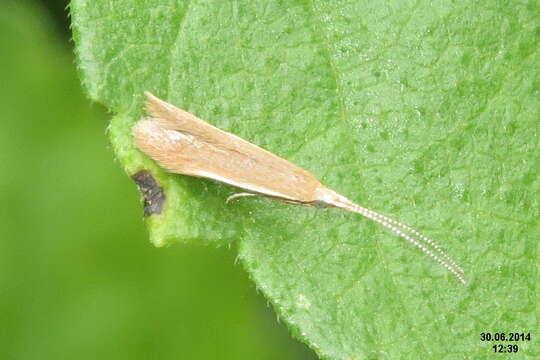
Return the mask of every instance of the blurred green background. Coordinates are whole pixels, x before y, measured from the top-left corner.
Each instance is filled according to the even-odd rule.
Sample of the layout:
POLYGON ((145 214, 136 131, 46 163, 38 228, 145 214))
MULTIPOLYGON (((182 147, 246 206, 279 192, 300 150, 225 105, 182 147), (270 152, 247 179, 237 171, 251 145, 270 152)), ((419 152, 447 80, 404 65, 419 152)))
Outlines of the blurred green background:
POLYGON ((1 0, 0 5, 0 197, 2 201, 0 235, 0 359, 316 359, 311 351, 291 338, 235 260, 235 249, 184 246, 156 249, 149 244, 142 220, 142 208, 136 187, 115 163, 105 133, 109 116, 103 108, 90 104, 83 94, 77 77, 65 1, 37 1, 1 0))

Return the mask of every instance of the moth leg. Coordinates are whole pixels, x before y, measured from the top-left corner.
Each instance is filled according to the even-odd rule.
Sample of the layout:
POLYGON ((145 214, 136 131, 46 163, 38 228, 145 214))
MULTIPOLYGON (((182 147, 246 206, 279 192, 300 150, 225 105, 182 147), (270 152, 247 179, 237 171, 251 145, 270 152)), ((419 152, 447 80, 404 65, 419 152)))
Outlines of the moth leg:
POLYGON ((228 203, 233 200, 241 197, 245 197, 258 196, 257 194, 249 193, 237 193, 228 197, 225 202, 228 203))

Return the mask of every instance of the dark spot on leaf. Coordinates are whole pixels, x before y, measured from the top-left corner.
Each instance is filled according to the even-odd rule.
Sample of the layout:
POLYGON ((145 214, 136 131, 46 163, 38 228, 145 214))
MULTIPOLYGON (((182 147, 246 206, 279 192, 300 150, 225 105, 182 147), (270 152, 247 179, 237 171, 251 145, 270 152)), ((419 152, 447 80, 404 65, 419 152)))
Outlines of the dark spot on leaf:
POLYGON ((145 170, 141 170, 131 177, 136 183, 143 197, 144 201, 144 215, 149 216, 153 214, 161 214, 165 201, 165 195, 161 186, 157 182, 151 173, 145 170))

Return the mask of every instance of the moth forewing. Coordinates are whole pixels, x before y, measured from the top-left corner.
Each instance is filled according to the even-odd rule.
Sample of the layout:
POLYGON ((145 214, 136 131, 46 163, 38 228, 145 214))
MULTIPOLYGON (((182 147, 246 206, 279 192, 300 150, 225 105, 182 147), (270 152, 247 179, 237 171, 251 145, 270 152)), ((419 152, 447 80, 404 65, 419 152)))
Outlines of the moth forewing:
MULTIPOLYGON (((238 187, 253 193, 291 203, 324 207, 334 207, 359 214, 385 227, 421 250, 464 283, 463 271, 451 257, 445 253, 439 245, 414 229, 397 221, 361 206, 321 184, 315 176, 296 165, 235 135, 219 129, 189 113, 174 106, 146 92, 148 100, 147 110, 151 117, 140 121, 134 126, 133 131, 135 146, 158 162, 160 166, 171 172, 181 174, 206 178, 238 187)), ((228 199, 249 195, 245 193, 234 195, 228 199)))
POLYGON ((208 178, 242 188, 259 194, 301 203, 316 202, 316 190, 324 186, 313 175, 294 164, 237 136, 217 128, 190 114, 147 93, 148 99, 147 109, 152 117, 138 122, 133 129, 135 144, 139 149, 153 158, 164 168, 175 173, 208 178))

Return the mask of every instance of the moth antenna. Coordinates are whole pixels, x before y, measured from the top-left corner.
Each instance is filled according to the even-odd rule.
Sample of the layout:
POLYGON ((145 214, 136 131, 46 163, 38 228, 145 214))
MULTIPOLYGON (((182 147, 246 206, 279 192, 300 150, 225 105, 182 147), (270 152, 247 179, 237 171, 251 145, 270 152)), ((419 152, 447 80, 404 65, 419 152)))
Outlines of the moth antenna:
POLYGON ((462 274, 464 274, 464 270, 444 251, 440 245, 433 240, 425 236, 413 228, 395 220, 369 209, 361 207, 366 211, 374 216, 379 218, 392 224, 416 236, 431 246, 448 262, 458 271, 462 274))
POLYGON ((331 205, 359 214, 383 226, 418 248, 425 254, 430 257, 455 276, 462 284, 466 284, 463 274, 463 270, 447 255, 442 250, 435 242, 422 235, 415 230, 405 225, 376 212, 354 203, 340 195, 338 195, 338 200, 331 203, 331 205), (443 259, 416 239, 403 231, 408 231, 417 236, 435 249, 445 258, 443 259))

